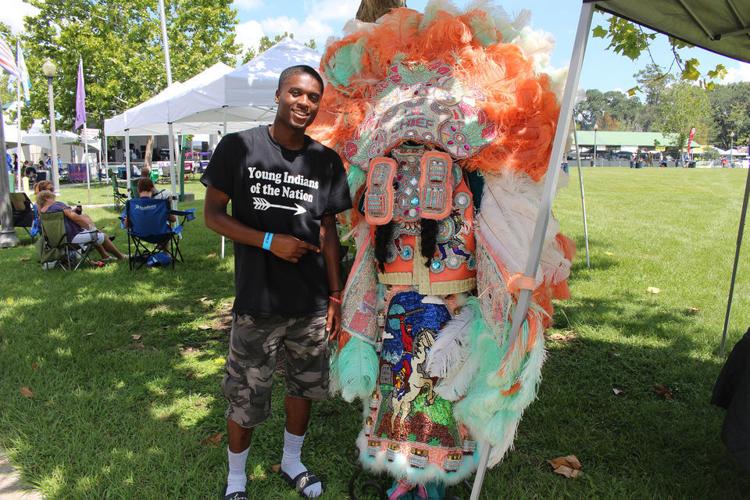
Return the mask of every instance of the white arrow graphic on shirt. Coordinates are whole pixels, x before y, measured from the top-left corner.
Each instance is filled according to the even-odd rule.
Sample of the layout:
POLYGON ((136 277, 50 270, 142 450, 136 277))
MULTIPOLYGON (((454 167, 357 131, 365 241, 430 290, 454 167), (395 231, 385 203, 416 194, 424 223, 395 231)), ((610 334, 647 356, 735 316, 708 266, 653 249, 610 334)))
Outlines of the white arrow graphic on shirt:
POLYGON ((254 209, 261 211, 265 211, 271 208, 276 208, 293 211, 296 213, 293 215, 298 215, 306 213, 306 209, 298 204, 296 202, 294 207, 286 206, 284 205, 272 204, 266 199, 257 197, 253 197, 254 209))

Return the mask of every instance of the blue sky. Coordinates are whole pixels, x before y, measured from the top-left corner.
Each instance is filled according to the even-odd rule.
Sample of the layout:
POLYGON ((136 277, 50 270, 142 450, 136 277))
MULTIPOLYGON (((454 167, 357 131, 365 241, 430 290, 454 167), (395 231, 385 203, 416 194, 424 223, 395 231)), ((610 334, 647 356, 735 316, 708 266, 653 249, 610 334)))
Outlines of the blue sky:
MULTIPOLYGON (((293 33, 298 40, 316 39, 321 50, 330 36, 340 37, 345 23, 355 16, 360 0, 233 0, 241 21, 237 28, 237 40, 246 47, 256 46, 262 35, 272 36, 286 31, 293 33)), ((577 0, 499 0, 491 3, 502 6, 511 15, 523 9, 531 10, 531 26, 552 33, 557 43, 551 59, 553 67, 564 67, 568 65, 581 2, 577 0)), ((651 61, 647 55, 635 62, 606 50, 606 43, 600 39, 590 39, 581 78, 581 87, 608 90, 618 89, 624 91, 636 85, 632 75, 647 65, 651 61)), ((701 62, 700 70, 707 71, 722 62, 730 71, 724 82, 750 81, 750 64, 745 64, 698 49, 693 49, 685 53, 689 58, 693 53, 701 62)), ((22 30, 24 15, 33 15, 36 9, 22 0, 1 0, 4 8, 0 10, 0 20, 8 24, 16 31, 22 30)), ((658 41, 652 47, 653 58, 659 64, 668 66, 673 60, 665 37, 660 35, 658 41)), ((428 0, 407 0, 407 6, 423 11, 428 0)), ((597 14, 592 25, 605 24, 606 16, 597 14)), ((455 5, 462 9, 472 2, 471 0, 454 0, 455 5)))
MULTIPOLYGON (((301 40, 316 39, 320 49, 330 36, 341 36, 344 23, 354 17, 360 0, 234 0, 239 14, 238 38, 244 45, 253 46, 262 35, 273 36, 284 31, 293 32, 296 38, 301 40)), ((568 65, 580 8, 580 0, 505 0, 492 3, 502 6, 511 15, 528 8, 532 14, 531 27, 551 32, 557 42, 551 61, 554 67, 563 67, 568 65)), ((632 75, 647 65, 651 61, 647 54, 635 62, 606 50, 606 44, 603 40, 590 38, 580 83, 581 88, 597 88, 603 90, 626 90, 636 85, 632 75)), ((715 55, 700 49, 691 49, 686 55, 694 54, 701 62, 700 70, 707 71, 720 62, 730 70, 725 82, 738 81, 750 81, 750 65, 715 55)), ((652 46, 653 59, 659 64, 668 66, 673 60, 666 38, 660 35, 658 42, 652 46)), ((428 0, 407 0, 408 7, 422 11, 428 0)), ((592 25, 605 24, 606 16, 597 13, 592 25)), ((454 4, 461 8, 471 4, 471 0, 455 0, 454 4)))

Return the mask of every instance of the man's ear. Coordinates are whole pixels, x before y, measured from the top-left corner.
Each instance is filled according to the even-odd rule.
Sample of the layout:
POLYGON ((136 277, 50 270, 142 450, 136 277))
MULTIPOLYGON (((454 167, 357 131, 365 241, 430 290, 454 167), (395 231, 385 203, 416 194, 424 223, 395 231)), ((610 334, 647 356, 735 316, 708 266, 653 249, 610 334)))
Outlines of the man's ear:
POLYGON ((278 105, 280 96, 280 91, 278 88, 275 93, 275 101, 278 105))

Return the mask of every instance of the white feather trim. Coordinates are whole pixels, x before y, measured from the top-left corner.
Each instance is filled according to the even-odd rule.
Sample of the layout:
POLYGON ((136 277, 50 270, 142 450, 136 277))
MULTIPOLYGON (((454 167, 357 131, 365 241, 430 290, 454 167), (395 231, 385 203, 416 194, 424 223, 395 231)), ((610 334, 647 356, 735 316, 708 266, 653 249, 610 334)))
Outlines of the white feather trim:
POLYGON ((445 378, 447 374, 465 361, 469 354, 468 337, 468 331, 474 314, 470 308, 463 308, 460 313, 448 322, 440 331, 434 344, 430 350, 426 366, 427 373, 432 377, 445 378))
MULTIPOLYGON (((510 274, 524 272, 543 189, 543 182, 535 182, 525 174, 505 170, 498 175, 485 174, 485 183, 480 212, 477 218, 478 229, 496 254, 502 261, 510 274)), ((549 222, 542 254, 540 272, 536 277, 537 281, 547 279, 554 283, 567 279, 570 271, 570 262, 565 258, 556 242, 555 237, 559 231, 559 223, 552 217, 549 222)))
POLYGON ((464 362, 457 367, 435 386, 435 392, 448 401, 457 401, 465 395, 475 376, 479 369, 479 364, 480 356, 472 355, 464 362))

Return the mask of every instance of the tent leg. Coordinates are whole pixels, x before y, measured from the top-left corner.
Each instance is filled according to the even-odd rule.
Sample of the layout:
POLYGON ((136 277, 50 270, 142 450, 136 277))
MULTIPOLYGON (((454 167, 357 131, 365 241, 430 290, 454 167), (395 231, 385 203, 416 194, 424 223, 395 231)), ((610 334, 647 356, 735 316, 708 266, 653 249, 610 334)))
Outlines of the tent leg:
POLYGON ((102 149, 103 153, 102 157, 104 164, 105 169, 104 176, 106 181, 109 181, 109 176, 108 153, 108 142, 106 133, 103 133, 103 147, 102 149))
POLYGON ((131 181, 131 168, 129 136, 129 129, 125 129, 125 147, 126 169, 126 190, 127 198, 130 199, 131 197, 131 191, 130 187, 131 181))
MULTIPOLYGON (((226 135, 227 131, 227 125, 226 110, 227 106, 223 106, 224 121, 223 122, 223 131, 222 138, 226 135)), ((225 259, 225 242, 226 238, 223 236, 221 236, 221 252, 220 250, 221 259, 225 259)))
MULTIPOLYGON (((532 277, 536 276, 549 220, 553 198, 559 174, 562 154, 568 133, 568 127, 572 118, 573 108, 595 5, 591 3, 584 3, 581 10, 567 78, 551 154, 545 180, 543 195, 540 205, 524 275, 532 277)), ((513 315, 508 339, 509 345, 513 345, 527 314, 531 296, 531 290, 523 289, 520 295, 513 315)), ((488 449, 487 454, 482 455, 472 490, 471 499, 475 500, 479 498, 489 457, 489 443, 483 442, 482 449, 488 449)))
POLYGON ((575 119, 573 121, 574 139, 576 148, 577 164, 577 168, 579 176, 579 182, 581 197, 583 222, 585 242, 586 260, 587 269, 591 269, 590 262, 589 243, 587 221, 587 217, 584 185, 579 146, 577 135, 577 129, 575 119))
POLYGON ((174 134, 173 123, 168 123, 170 159, 170 174, 172 198, 172 208, 177 209, 177 190, 176 167, 175 163, 176 153, 175 149, 176 145, 174 134))
POLYGON ((729 293, 727 306, 723 328, 719 353, 721 357, 724 357, 726 350, 726 344, 728 328, 733 298, 734 288, 738 266, 743 236, 746 217, 750 195, 750 165, 748 171, 740 219, 736 247, 735 255, 730 283, 729 293))
POLYGON ((83 129, 84 155, 85 155, 84 162, 86 166, 86 172, 87 194, 87 203, 91 204, 90 179, 90 169, 88 149, 88 139, 87 126, 84 122, 83 129))

